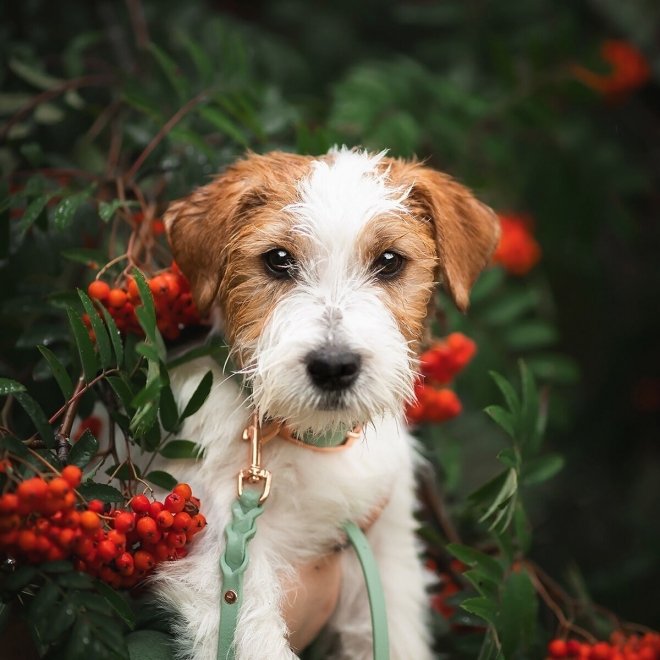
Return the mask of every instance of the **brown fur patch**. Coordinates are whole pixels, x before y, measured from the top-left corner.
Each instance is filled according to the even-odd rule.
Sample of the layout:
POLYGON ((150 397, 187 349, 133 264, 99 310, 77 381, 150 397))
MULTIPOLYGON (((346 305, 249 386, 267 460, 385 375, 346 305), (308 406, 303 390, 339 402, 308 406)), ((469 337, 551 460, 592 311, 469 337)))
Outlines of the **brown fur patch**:
POLYGON ((311 158, 282 152, 273 152, 265 155, 252 154, 233 165, 211 183, 194 191, 191 195, 172 204, 165 215, 164 220, 175 261, 190 280, 192 293, 200 310, 205 312, 216 300, 220 305, 226 325, 227 338, 232 342, 240 330, 243 341, 250 341, 258 336, 271 308, 285 291, 287 284, 268 277, 264 272, 261 254, 275 246, 296 250, 286 219, 279 214, 280 209, 296 200, 296 183, 308 173, 311 158))
POLYGON ((394 186, 406 186, 412 188, 406 204, 412 215, 424 222, 431 222, 435 237, 441 281, 459 309, 464 312, 469 304, 469 292, 480 272, 487 264, 498 242, 500 233, 499 222, 494 212, 476 199, 470 191, 446 174, 438 172, 419 163, 385 158, 382 167, 390 167, 390 178, 394 186))
POLYGON ((361 261, 368 267, 385 251, 392 250, 407 259, 402 271, 392 279, 381 281, 386 306, 396 320, 401 332, 407 340, 416 344, 421 340, 430 297, 431 298, 437 261, 435 243, 431 226, 411 216, 384 216, 373 220, 362 231, 358 239, 358 249, 361 261))

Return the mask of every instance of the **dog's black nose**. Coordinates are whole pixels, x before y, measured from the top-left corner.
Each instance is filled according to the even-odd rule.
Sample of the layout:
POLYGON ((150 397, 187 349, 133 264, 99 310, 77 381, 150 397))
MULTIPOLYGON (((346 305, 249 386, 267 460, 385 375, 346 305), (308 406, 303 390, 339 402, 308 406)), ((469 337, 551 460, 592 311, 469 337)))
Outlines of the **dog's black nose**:
POLYGON ((306 356, 307 370, 313 383, 322 390, 336 391, 348 388, 354 383, 359 374, 361 363, 361 357, 352 351, 341 348, 326 347, 311 352, 306 356))

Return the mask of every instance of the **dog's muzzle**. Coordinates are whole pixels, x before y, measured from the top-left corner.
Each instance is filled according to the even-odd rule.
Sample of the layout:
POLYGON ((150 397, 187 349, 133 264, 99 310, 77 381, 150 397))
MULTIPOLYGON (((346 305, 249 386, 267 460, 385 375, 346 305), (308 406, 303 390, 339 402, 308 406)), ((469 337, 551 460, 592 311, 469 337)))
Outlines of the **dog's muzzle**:
POLYGON ((342 347, 328 346, 308 353, 305 359, 307 371, 313 384, 320 389, 329 392, 338 392, 348 389, 357 380, 361 366, 361 358, 359 354, 342 347))

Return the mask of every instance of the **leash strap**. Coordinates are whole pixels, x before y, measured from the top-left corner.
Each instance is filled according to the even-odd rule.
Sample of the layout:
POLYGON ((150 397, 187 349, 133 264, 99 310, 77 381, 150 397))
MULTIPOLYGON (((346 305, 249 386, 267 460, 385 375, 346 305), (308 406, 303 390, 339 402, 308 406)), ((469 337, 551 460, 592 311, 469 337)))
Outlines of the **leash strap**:
POLYGON ((358 525, 351 521, 344 523, 344 530, 355 551, 361 566, 368 595, 372 627, 373 653, 374 660, 389 660, 389 642, 386 609, 384 593, 377 564, 371 548, 365 535, 358 525))
POLYGON ((217 660, 235 660, 234 636, 239 613, 243 598, 243 577, 248 564, 247 545, 256 533, 256 518, 264 512, 260 504, 260 495, 258 491, 246 489, 232 505, 232 520, 225 529, 226 541, 225 551, 220 560, 220 568, 222 576, 222 593, 220 607, 220 624, 217 660))

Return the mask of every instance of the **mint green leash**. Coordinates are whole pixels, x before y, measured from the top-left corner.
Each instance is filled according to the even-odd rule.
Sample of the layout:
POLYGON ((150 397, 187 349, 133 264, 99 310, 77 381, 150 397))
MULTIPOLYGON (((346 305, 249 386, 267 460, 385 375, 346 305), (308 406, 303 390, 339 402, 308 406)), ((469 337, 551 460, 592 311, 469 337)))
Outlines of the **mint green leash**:
MULTIPOLYGON (((263 511, 260 501, 260 492, 245 489, 232 506, 232 520, 225 529, 227 540, 225 551, 220 560, 220 567, 222 575, 222 593, 220 609, 220 627, 217 660, 235 660, 234 636, 240 607, 243 600, 243 577, 249 561, 247 546, 256 533, 256 519, 263 511)), ((389 660, 389 644, 384 593, 376 561, 366 537, 360 528, 354 522, 348 522, 343 526, 349 542, 354 548, 363 572, 369 599, 372 626, 373 654, 374 660, 389 660)))

